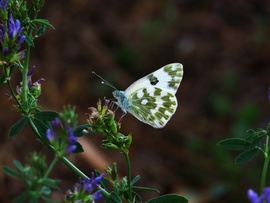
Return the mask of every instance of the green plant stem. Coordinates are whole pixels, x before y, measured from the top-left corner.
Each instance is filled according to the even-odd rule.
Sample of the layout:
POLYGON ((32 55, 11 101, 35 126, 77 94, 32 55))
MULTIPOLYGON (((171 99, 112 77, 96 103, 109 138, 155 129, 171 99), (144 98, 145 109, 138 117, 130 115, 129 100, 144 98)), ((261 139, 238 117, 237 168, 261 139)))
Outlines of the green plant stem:
POLYGON ((19 101, 18 100, 12 88, 9 80, 8 79, 7 83, 10 91, 14 99, 24 114, 25 113, 26 113, 23 107, 19 101))
MULTIPOLYGON (((12 95, 12 96, 22 111, 25 113, 25 111, 23 107, 19 101, 18 100, 16 96, 15 92, 14 92, 10 82, 10 78, 8 78, 6 77, 7 84, 10 91, 12 95)), ((7 77, 6 71, 6 68, 4 68, 4 73, 7 77)))
MULTIPOLYGON (((74 165, 65 157, 63 156, 61 156, 59 157, 62 162, 68 167, 72 170, 79 176, 82 178, 88 178, 88 176, 86 175, 81 171, 74 165)), ((55 150, 49 143, 45 142, 44 141, 42 137, 36 127, 31 118, 29 118, 29 124, 34 132, 43 144, 44 144, 49 148, 55 152, 56 154, 59 152, 55 151, 55 150)))
POLYGON ((267 171, 269 163, 270 159, 269 161, 268 151, 269 149, 268 144, 269 140, 269 136, 266 136, 265 150, 264 153, 265 159, 264 161, 262 173, 261 180, 260 192, 262 193, 265 186, 267 174, 267 171))
POLYGON ((47 178, 55 165, 59 159, 56 155, 55 157, 51 163, 48 169, 45 174, 44 178, 47 178))
POLYGON ((128 196, 131 203, 132 201, 132 197, 131 182, 131 165, 130 160, 128 155, 128 151, 126 150, 122 150, 122 152, 124 155, 126 160, 127 166, 127 171, 128 175, 127 173, 128 188, 128 196))
POLYGON ((28 109, 28 100, 27 96, 28 92, 28 87, 27 83, 28 77, 28 69, 30 53, 30 45, 26 45, 26 50, 25 54, 24 67, 22 70, 22 104, 24 108, 24 109, 28 109))

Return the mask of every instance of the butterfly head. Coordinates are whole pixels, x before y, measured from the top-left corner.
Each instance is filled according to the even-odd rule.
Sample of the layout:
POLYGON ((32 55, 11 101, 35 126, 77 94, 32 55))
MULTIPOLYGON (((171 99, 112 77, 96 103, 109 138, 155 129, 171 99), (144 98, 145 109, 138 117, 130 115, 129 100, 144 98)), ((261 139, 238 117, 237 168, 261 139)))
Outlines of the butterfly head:
POLYGON ((128 100, 127 96, 126 96, 124 91, 114 90, 112 93, 113 95, 117 101, 118 102, 114 102, 122 109, 122 111, 126 113, 128 109, 131 105, 130 101, 128 100))

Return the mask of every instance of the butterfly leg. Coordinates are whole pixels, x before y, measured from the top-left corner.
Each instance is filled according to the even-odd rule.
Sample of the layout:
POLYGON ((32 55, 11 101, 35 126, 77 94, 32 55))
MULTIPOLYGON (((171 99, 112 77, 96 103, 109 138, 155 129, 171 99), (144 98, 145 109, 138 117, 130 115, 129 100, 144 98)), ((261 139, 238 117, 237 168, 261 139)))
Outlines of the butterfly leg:
POLYGON ((119 120, 118 119, 118 123, 121 123, 122 118, 128 113, 126 112, 123 111, 123 112, 119 120))

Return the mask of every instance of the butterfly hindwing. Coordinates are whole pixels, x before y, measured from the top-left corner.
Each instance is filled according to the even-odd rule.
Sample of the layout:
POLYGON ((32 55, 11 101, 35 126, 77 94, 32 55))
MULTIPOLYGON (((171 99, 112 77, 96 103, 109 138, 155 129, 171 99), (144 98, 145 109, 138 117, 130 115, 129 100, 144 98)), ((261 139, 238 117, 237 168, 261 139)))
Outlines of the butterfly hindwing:
POLYGON ((129 97, 130 101, 132 101, 128 112, 135 116, 139 120, 152 126, 156 128, 160 128, 164 127, 174 113, 177 107, 177 101, 175 95, 167 92, 159 88, 153 87, 149 87, 140 89, 129 97))

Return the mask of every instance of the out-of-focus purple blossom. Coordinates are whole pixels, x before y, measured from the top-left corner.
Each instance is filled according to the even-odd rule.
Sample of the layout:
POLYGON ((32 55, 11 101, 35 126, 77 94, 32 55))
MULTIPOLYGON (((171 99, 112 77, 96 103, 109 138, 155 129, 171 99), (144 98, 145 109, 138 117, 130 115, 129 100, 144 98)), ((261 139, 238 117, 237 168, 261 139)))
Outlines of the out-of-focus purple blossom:
POLYGON ((66 128, 68 137, 67 147, 66 150, 68 154, 74 152, 76 149, 76 145, 77 137, 75 136, 74 135, 72 128, 66 124, 66 128))
MULTIPOLYGON (((20 21, 17 19, 14 20, 11 13, 7 23, 8 24, 0 24, 0 60, 4 60, 8 62, 12 62, 16 61, 21 60, 24 55, 22 53, 18 52, 20 48, 22 43, 24 42, 26 37, 22 34, 23 28, 21 25, 20 21)), ((5 6, 3 2, 3 6, 5 6)))
POLYGON ((9 0, 0 0, 0 9, 3 11, 5 11, 7 7, 9 0))
POLYGON ((92 203, 102 198, 102 191, 97 189, 99 188, 98 187, 100 182, 104 176, 104 174, 103 173, 96 177, 95 178, 94 174, 93 172, 91 178, 80 179, 80 181, 74 185, 73 191, 69 189, 70 190, 67 190, 65 197, 65 202, 81 202, 92 203))
POLYGON ((251 203, 270 203, 270 189, 269 187, 265 187, 260 197, 254 190, 250 189, 248 190, 247 195, 251 203))
POLYGON ((49 140, 56 149, 61 151, 66 153, 64 154, 69 154, 75 151, 77 146, 76 144, 77 138, 74 134, 72 128, 66 123, 64 127, 63 126, 59 118, 54 118, 56 119, 51 122, 51 129, 47 129, 46 134, 47 139, 49 140))
POLYGON ((51 130, 52 129, 47 129, 46 134, 47 139, 51 142, 54 140, 54 136, 51 130))
POLYGON ((37 86, 40 85, 41 81, 45 81, 45 79, 43 78, 38 79, 38 80, 33 83, 32 81, 32 77, 36 68, 36 66, 32 66, 34 67, 28 72, 27 84, 29 88, 33 86, 37 86))

